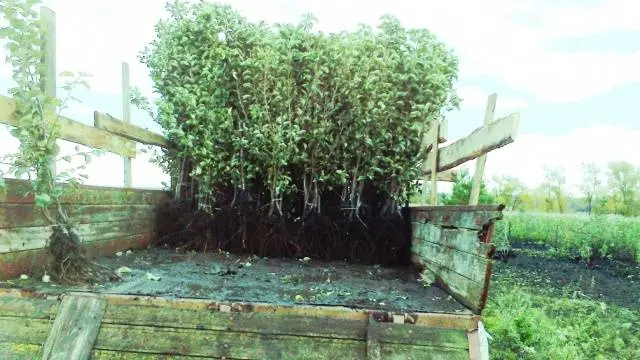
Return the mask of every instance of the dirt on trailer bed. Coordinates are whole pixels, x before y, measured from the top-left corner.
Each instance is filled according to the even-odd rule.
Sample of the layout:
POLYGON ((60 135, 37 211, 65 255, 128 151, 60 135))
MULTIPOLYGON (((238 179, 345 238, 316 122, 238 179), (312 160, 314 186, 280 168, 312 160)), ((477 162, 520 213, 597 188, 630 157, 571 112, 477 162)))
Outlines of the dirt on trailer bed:
POLYGON ((226 301, 266 303, 281 305, 301 304, 334 305, 390 311, 423 312, 471 313, 469 310, 436 286, 424 286, 419 280, 419 275, 416 269, 355 264, 344 261, 325 262, 312 259, 288 259, 262 258, 225 253, 179 253, 174 250, 154 248, 146 250, 99 258, 98 263, 114 270, 124 270, 121 281, 87 286, 57 286, 34 279, 5 281, 0 286, 7 287, 34 288, 39 291, 54 293, 66 291, 87 291, 116 294, 156 296, 174 298, 188 298, 209 299, 213 301, 226 301))

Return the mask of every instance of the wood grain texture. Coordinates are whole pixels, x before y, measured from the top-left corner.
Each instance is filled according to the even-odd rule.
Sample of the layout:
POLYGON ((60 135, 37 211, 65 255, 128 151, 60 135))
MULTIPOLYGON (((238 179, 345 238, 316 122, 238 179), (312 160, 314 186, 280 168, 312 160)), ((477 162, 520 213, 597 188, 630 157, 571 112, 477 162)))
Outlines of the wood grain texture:
MULTIPOLYGON (((30 272, 34 270, 42 270, 49 260, 49 256, 44 248, 25 251, 0 254, 0 280, 10 279, 30 272)), ((89 258, 95 258, 100 256, 111 255, 119 251, 130 249, 137 249, 144 248, 153 242, 157 235, 154 232, 147 233, 122 237, 115 239, 95 242, 86 244, 85 249, 89 258)))
MULTIPOLYGON (((122 89, 121 93, 122 99, 123 119, 124 123, 129 124, 131 123, 131 113, 130 86, 129 67, 128 63, 124 62, 122 64, 122 89)), ((123 158, 124 172, 124 187, 132 187, 132 163, 131 158, 125 157, 123 158)), ((97 127, 94 120, 94 127, 97 127)))
MULTIPOLYGON (((59 138, 64 140, 102 150, 131 158, 135 158, 136 154, 136 146, 135 142, 104 130, 93 127, 66 117, 55 114, 50 116, 56 116, 60 126, 59 138)), ((16 109, 16 105, 14 100, 0 94, 0 122, 12 126, 17 126, 18 122, 14 114, 16 109)), ((54 121, 49 117, 47 121, 54 121)))
POLYGON ((77 296, 65 296, 62 301, 59 313, 55 320, 51 331, 43 347, 43 351, 42 360, 82 360, 89 359, 93 346, 98 334, 106 305, 105 301, 97 298, 77 296))
POLYGON ((498 220, 502 219, 503 215, 501 211, 502 206, 481 206, 471 207, 449 206, 437 206, 435 207, 410 207, 409 212, 411 221, 418 224, 428 223, 439 226, 469 229, 470 230, 482 230, 490 224, 498 220))
MULTIPOLYGON (((473 179, 472 184, 472 188, 470 194, 469 205, 477 205, 479 200, 480 189, 484 172, 486 161, 487 154, 484 154, 479 157, 476 160, 473 179)), ((497 94, 493 93, 488 98, 487 105, 485 111, 485 115, 483 123, 483 126, 487 126, 493 121, 497 99, 497 94)))
MULTIPOLYGON (((171 195, 167 192, 162 190, 138 189, 94 186, 88 185, 82 185, 76 190, 65 184, 60 184, 64 192, 60 199, 60 203, 64 205, 70 204, 79 205, 157 205, 169 200, 171 195)), ((35 200, 31 184, 27 180, 9 179, 5 179, 6 187, 6 191, 0 192, 0 204, 34 204, 35 200)))
MULTIPOLYGON (((471 134, 464 138, 460 139, 449 145, 439 149, 437 157, 437 171, 439 172, 451 169, 466 162, 477 158, 482 155, 511 143, 515 140, 518 130, 520 117, 519 113, 515 113, 497 120, 487 126, 476 129, 471 134)), ((431 165, 435 156, 434 152, 429 152, 424 162, 423 169, 423 173, 425 176, 431 173, 431 165)))
MULTIPOLYGON (((81 241, 84 244, 106 240, 124 238, 128 236, 148 233, 153 231, 153 219, 148 218, 146 219, 131 219, 119 221, 112 221, 100 223, 95 223, 79 224, 75 226, 75 230, 81 241)), ((5 253, 14 252, 44 248, 47 244, 52 233, 52 226, 43 226, 39 227, 32 227, 0 229, 0 253, 5 253)))
POLYGON ((96 111, 94 113, 94 125, 96 128, 105 130, 113 134, 116 134, 130 140, 149 145, 152 145, 166 148, 169 144, 167 140, 163 135, 155 133, 140 127, 131 124, 107 114, 96 111))

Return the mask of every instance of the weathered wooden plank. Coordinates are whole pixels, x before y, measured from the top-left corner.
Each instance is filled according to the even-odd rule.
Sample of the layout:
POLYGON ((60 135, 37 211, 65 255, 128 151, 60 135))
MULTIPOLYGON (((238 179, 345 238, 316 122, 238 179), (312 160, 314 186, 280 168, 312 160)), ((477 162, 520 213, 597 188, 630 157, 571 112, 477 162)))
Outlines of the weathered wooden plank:
POLYGON ((94 114, 94 125, 96 128, 103 129, 109 132, 140 143, 162 147, 166 148, 169 145, 167 140, 163 135, 155 133, 145 129, 125 122, 110 115, 95 111, 94 114))
POLYGON ((447 348, 468 349, 468 342, 465 330, 455 330, 402 324, 398 324, 386 322, 377 322, 373 321, 369 325, 367 336, 373 336, 383 343, 405 344, 447 348))
MULTIPOLYGON (((49 257, 44 249, 39 249, 25 251, 0 254, 0 280, 9 279, 14 278, 22 274, 29 273, 35 269, 40 270, 49 261, 49 257)), ((84 247, 89 258, 95 258, 100 256, 111 255, 119 251, 130 249, 138 249, 143 248, 150 244, 156 237, 155 233, 151 232, 147 233, 102 241, 87 243, 84 247)))
MULTIPOLYGON (((193 360, 197 359, 202 360, 201 357, 182 356, 174 355, 154 354, 130 352, 120 352, 100 350, 92 350, 90 359, 95 360, 193 360)), ((23 360, 31 360, 39 358, 43 346, 32 344, 0 343, 0 359, 23 360)))
MULTIPOLYGON (((136 189, 127 189, 112 187, 105 187, 85 185, 80 186, 77 190, 71 189, 69 192, 69 185, 62 185, 62 189, 65 190, 65 194, 61 196, 60 200, 61 204, 90 205, 141 205, 148 204, 152 205, 159 204, 170 199, 169 193, 162 190, 136 189)), ((15 179, 4 179, 6 183, 6 191, 0 192, 0 203, 17 204, 33 204, 35 201, 34 194, 26 194, 33 191, 31 185, 28 181, 15 179)))
POLYGON ((486 275, 486 271, 489 265, 489 260, 487 259, 454 249, 445 247, 439 244, 423 241, 418 248, 412 250, 415 254, 432 263, 435 263, 455 272, 475 282, 483 282, 486 275))
POLYGON ((429 223, 423 224, 414 222, 412 225, 412 249, 418 249, 420 245, 423 241, 438 243, 445 247, 458 250, 459 251, 486 258, 491 258, 493 252, 496 247, 492 244, 481 243, 479 237, 479 232, 475 230, 443 228, 439 226, 429 223))
POLYGON ((50 299, 13 297, 11 296, 0 296, 0 317, 16 317, 27 318, 35 318, 52 320, 55 319, 60 304, 58 301, 50 299))
POLYGON ((376 325, 377 321, 374 319, 373 315, 370 315, 367 320, 366 341, 366 359, 371 360, 381 360, 381 351, 379 337, 378 339, 379 334, 376 330, 376 325))
POLYGON ((296 335, 300 336, 363 340, 365 335, 365 321, 352 320, 263 313, 239 313, 200 311, 187 309, 161 308, 146 306, 109 304, 103 319, 104 324, 134 325, 147 326, 170 327, 189 329, 230 331, 243 332, 259 332, 264 334, 283 335, 296 335))
POLYGON ((73 296, 65 296, 62 301, 59 313, 54 322, 53 327, 44 345, 42 359, 45 360, 88 359, 99 331, 103 314, 107 304, 104 300, 91 297, 73 296))
MULTIPOLYGON (((90 126, 63 116, 58 116, 57 119, 60 125, 60 129, 59 138, 61 139, 114 153, 125 157, 135 158, 136 154, 136 143, 107 131, 90 126)), ((0 122, 12 126, 18 126, 18 122, 14 115, 16 109, 16 105, 14 100, 8 97, 0 95, 0 122)))
POLYGON ((434 225, 449 227, 463 228, 473 230, 483 230, 485 226, 498 220, 502 219, 503 215, 501 211, 504 207, 502 205, 492 206, 485 205, 486 206, 430 206, 410 207, 409 212, 411 221, 418 223, 423 223, 428 222, 434 225))
MULTIPOLYGON (((43 5, 40 9, 41 30, 43 35, 43 42, 41 64, 43 69, 40 86, 42 93, 46 96, 52 98, 56 98, 57 88, 56 55, 56 17, 55 12, 43 5)), ((51 102, 46 102, 44 108, 45 118, 53 118, 57 111, 57 107, 51 102)), ((51 159, 48 165, 53 176, 57 174, 55 159, 51 159)), ((48 128, 52 123, 45 123, 48 128)))
MULTIPOLYGON (((438 164, 437 171, 439 172, 451 169, 468 161, 476 158, 482 155, 511 143, 515 140, 519 125, 519 113, 515 113, 497 120, 487 126, 476 129, 470 135, 438 150, 438 164)), ((431 171, 431 165, 435 156, 434 152, 429 152, 426 157, 423 166, 423 173, 426 177, 431 171)))
MULTIPOLYGON (((64 210, 72 223, 77 224, 82 224, 129 220, 150 219, 155 217, 155 205, 82 205, 68 204, 63 206, 64 210)), ((3 204, 0 208, 0 229, 25 227, 48 226, 49 222, 41 211, 37 211, 32 204, 3 204)), ((56 213, 57 207, 52 205, 51 212, 56 213)))
POLYGON ((431 262, 427 259, 412 253, 412 262, 417 265, 421 265, 435 277, 435 283, 459 302, 471 309, 474 313, 479 314, 484 307, 486 300, 486 293, 485 284, 479 283, 461 275, 460 274, 437 263, 431 262))
POLYGON ((381 343, 381 358, 387 360, 427 359, 432 360, 468 360, 468 350, 464 349, 454 349, 437 347, 401 344, 385 343, 381 343))
POLYGON ((30 319, 26 322, 24 318, 12 317, 0 317, 0 339, 0 343, 33 344, 40 345, 45 342, 49 333, 53 326, 53 321, 44 319, 30 319))
MULTIPOLYGON (((128 236, 148 233, 153 231, 153 219, 144 219, 117 221, 113 221, 101 223, 78 224, 75 228, 77 233, 83 243, 88 243, 127 237, 128 236)), ((37 249, 45 247, 51 235, 52 231, 51 226, 44 226, 40 227, 32 227, 0 229, 0 253, 4 253, 37 249)))
POLYGON ((194 330, 140 326, 128 326, 104 324, 101 329, 95 344, 95 349, 118 351, 131 351, 182 355, 220 357, 243 359, 326 359, 339 354, 341 359, 362 359, 365 354, 365 346, 363 341, 336 339, 313 338, 297 336, 281 335, 266 335, 262 334, 224 331, 194 330))
MULTIPOLYGON (((477 158, 475 166, 474 173, 470 195, 469 205, 477 205, 479 200, 480 189, 482 181, 486 160, 487 155, 484 154, 477 158)), ((493 121, 497 98, 497 94, 494 93, 489 96, 487 104, 485 111, 485 115, 483 123, 483 126, 487 126, 493 121)))
POLYGON ((446 171, 437 173, 436 176, 437 181, 448 182, 454 182, 459 173, 457 172, 459 171, 452 170, 448 170, 446 171))

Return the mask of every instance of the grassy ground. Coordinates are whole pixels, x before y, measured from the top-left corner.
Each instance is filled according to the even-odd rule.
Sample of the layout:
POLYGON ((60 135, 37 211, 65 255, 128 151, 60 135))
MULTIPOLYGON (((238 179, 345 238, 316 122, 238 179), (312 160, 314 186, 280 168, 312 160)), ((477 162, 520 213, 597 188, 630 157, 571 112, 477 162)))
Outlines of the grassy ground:
POLYGON ((491 359, 640 359, 640 266, 633 263, 625 263, 603 260, 590 269, 582 263, 547 257, 545 253, 525 249, 515 250, 515 256, 502 261, 494 261, 494 271, 487 308, 484 313, 487 330, 493 338, 490 344, 491 359))

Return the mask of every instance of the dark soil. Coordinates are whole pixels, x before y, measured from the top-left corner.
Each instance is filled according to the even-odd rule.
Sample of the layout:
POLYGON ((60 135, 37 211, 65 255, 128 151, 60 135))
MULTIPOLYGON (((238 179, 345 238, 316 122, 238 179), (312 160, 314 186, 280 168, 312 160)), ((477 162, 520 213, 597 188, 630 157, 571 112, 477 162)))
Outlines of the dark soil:
POLYGON ((511 256, 505 258, 501 261, 494 261, 494 277, 506 280, 517 281, 518 285, 522 285, 537 289, 542 293, 552 291, 560 295, 581 298, 586 298, 632 309, 640 309, 640 264, 606 259, 597 259, 588 265, 585 261, 556 258, 551 257, 543 250, 520 246, 512 251, 511 256))
POLYGON ((333 305, 394 311, 470 313, 470 311, 435 286, 424 287, 418 280, 417 270, 406 267, 387 267, 348 263, 344 261, 329 262, 316 260, 268 258, 262 258, 222 253, 177 253, 171 250, 154 248, 120 256, 111 256, 98 259, 96 263, 115 269, 125 265, 132 269, 131 273, 122 275, 122 280, 89 287, 56 287, 32 280, 18 281, 21 287, 35 287, 41 291, 61 292, 67 290, 183 298, 200 298, 221 301, 258 302, 284 305, 297 303, 321 305, 333 305), (161 277, 158 281, 147 279, 147 273, 161 277))

